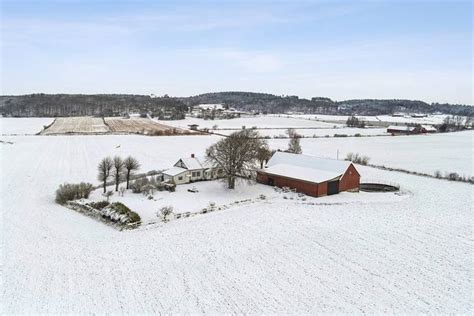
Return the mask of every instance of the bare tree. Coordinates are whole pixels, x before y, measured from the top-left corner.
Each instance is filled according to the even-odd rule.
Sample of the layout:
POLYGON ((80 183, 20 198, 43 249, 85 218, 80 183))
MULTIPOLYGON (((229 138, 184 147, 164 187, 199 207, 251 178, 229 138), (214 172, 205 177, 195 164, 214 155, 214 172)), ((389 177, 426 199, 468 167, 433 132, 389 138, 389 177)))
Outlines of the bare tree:
POLYGON ((140 167, 138 160, 131 156, 128 156, 124 161, 125 172, 126 182, 126 189, 129 189, 129 184, 131 174, 132 176, 133 171, 138 170, 140 167))
POLYGON ((298 154, 302 154, 302 150, 300 144, 300 140, 301 136, 293 129, 288 129, 287 132, 290 138, 288 146, 287 152, 298 154))
POLYGON ((111 171, 113 167, 113 162, 111 158, 109 157, 105 157, 107 158, 102 159, 99 164, 98 167, 99 174, 98 175, 98 181, 102 181, 104 193, 106 192, 106 187, 108 178, 110 177, 111 171))
POLYGON ((255 169, 258 158, 258 152, 261 147, 266 146, 266 141, 260 138, 256 131, 249 129, 245 129, 238 132, 233 133, 228 137, 221 140, 208 148, 206 152, 208 159, 217 167, 223 170, 227 182, 227 186, 230 190, 235 188, 235 180, 237 176, 245 176, 255 169))
POLYGON ((265 163, 270 159, 273 153, 269 148, 267 144, 265 143, 263 143, 261 147, 258 149, 257 154, 257 160, 259 161, 261 170, 263 168, 265 163))
POLYGON ((121 157, 117 156, 116 155, 113 159, 113 174, 115 186, 115 191, 118 192, 118 187, 121 180, 123 179, 125 167, 124 166, 124 162, 121 157))

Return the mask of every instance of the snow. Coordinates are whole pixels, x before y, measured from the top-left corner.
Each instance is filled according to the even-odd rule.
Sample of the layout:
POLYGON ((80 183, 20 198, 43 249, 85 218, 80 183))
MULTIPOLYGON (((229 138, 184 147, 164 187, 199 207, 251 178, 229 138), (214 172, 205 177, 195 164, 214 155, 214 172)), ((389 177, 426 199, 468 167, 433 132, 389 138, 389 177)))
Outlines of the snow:
MULTIPOLYGON (((353 136, 357 134, 368 136, 377 136, 390 135, 386 132, 387 128, 358 128, 338 127, 336 128, 332 127, 330 128, 305 128, 295 129, 296 133, 305 137, 332 137, 337 134, 343 134, 349 136, 353 136)), ((260 129, 256 129, 261 136, 266 137, 278 138, 279 137, 283 138, 288 137, 287 129, 283 128, 275 129, 260 129)), ((211 130, 212 132, 225 135, 229 135, 234 132, 239 131, 235 129, 230 129, 224 130, 220 129, 218 130, 211 130)))
MULTIPOLYGON (((61 182, 96 181, 96 163, 107 154, 134 155, 142 163, 142 171, 170 167, 177 157, 204 153, 205 148, 220 138, 207 136, 150 137, 149 136, 33 136, 1 137, 14 144, 0 146, 1 161, 2 259, 2 287, 1 314, 67 313, 71 314, 102 313, 115 314, 200 313, 307 314, 326 313, 468 314, 472 312, 473 266, 472 262, 473 238, 472 185, 360 167, 361 176, 399 183, 402 189, 402 195, 390 193, 347 193, 321 198, 298 199, 294 194, 283 194, 224 210, 136 230, 121 232, 54 203, 54 191, 61 182)), ((430 136, 386 137, 357 140, 364 149, 382 153, 381 147, 392 164, 403 154, 411 157, 413 166, 443 164, 450 169, 472 164, 472 132, 430 136), (444 155, 460 160, 453 164, 444 155)), ((348 139, 302 140, 303 150, 322 154, 343 144, 349 146, 348 139)), ((192 200, 204 204, 225 194, 212 188, 217 182, 202 183, 199 194, 188 193, 192 200)), ((190 202, 172 201, 186 205, 190 202)), ((252 191, 250 186, 241 190, 252 191)))
POLYGON ((55 118, 10 118, 0 117, 0 135, 21 135, 34 134, 38 133, 42 130, 44 126, 51 124, 55 118))
POLYGON ((224 108, 225 107, 221 104, 200 104, 196 106, 198 107, 205 110, 210 110, 214 109, 219 110, 223 110, 224 108))
POLYGON ((387 129, 388 130, 407 131, 412 131, 416 128, 408 126, 398 126, 390 125, 392 126, 388 126, 387 129))
MULTIPOLYGON (((442 124, 444 119, 449 115, 442 114, 440 115, 429 115, 426 117, 418 118, 420 117, 412 117, 408 115, 401 117, 397 117, 389 115, 369 116, 364 116, 356 115, 357 118, 364 121, 371 122, 395 123, 399 123, 434 124, 442 124)), ((350 116, 338 115, 329 115, 315 114, 293 115, 286 115, 278 114, 273 116, 282 117, 286 117, 297 118, 305 120, 313 120, 333 122, 338 122, 345 123, 350 116)))
POLYGON ((156 120, 157 122, 175 127, 188 128, 188 125, 195 124, 199 125, 198 129, 207 128, 212 128, 217 125, 220 128, 242 128, 242 126, 246 126, 246 128, 251 128, 254 126, 261 128, 288 128, 307 127, 320 128, 318 127, 332 128, 340 125, 336 124, 307 120, 303 120, 296 118, 284 118, 268 116, 253 116, 251 117, 244 117, 231 119, 215 120, 207 120, 196 118, 187 118, 183 120, 156 120))
POLYGON ((263 171, 272 174, 318 183, 333 179, 344 174, 351 162, 332 159, 322 159, 314 156, 306 155, 300 155, 283 152, 276 152, 267 163, 267 167, 263 171))
POLYGON ((318 183, 333 179, 340 176, 342 174, 329 171, 318 169, 313 169, 296 166, 292 165, 284 164, 277 164, 262 170, 266 173, 274 175, 292 178, 311 182, 318 183))
MULTIPOLYGON (((344 159, 349 152, 356 153, 370 157, 369 163, 373 164, 419 172, 433 174, 438 170, 443 173, 456 172, 461 175, 474 176, 473 167, 473 143, 474 131, 465 131, 452 133, 402 136, 380 137, 325 138, 313 139, 305 138, 300 140, 303 153, 324 158, 335 158, 344 159)), ((270 139, 269 144, 272 149, 286 149, 288 145, 288 139, 270 139)))
POLYGON ((181 158, 181 161, 184 163, 188 170, 197 170, 209 168, 212 166, 207 160, 204 156, 202 157, 197 157, 181 158))
MULTIPOLYGON (((168 206, 172 206, 175 214, 190 212, 191 213, 196 213, 209 206, 210 201, 215 203, 216 207, 226 207, 237 205, 242 201, 253 200, 253 202, 259 199, 260 195, 271 196, 278 195, 272 187, 266 185, 245 183, 242 182, 238 184, 236 190, 228 190, 221 181, 216 180, 212 181, 204 181, 187 184, 177 185, 175 192, 162 191, 154 192, 153 197, 151 200, 142 194, 135 194, 130 191, 126 192, 123 197, 116 194, 111 197, 110 202, 118 201, 123 203, 140 215, 142 222, 146 225, 160 220, 155 214, 163 207, 168 206), (189 192, 187 189, 197 189, 197 193, 189 192)), ((93 192, 88 200, 84 200, 85 202, 92 201, 102 201, 104 198, 100 189, 93 192)))
POLYGON ((172 176, 176 176, 177 175, 185 172, 189 170, 179 167, 173 167, 168 169, 167 169, 164 171, 163 172, 164 174, 172 176))

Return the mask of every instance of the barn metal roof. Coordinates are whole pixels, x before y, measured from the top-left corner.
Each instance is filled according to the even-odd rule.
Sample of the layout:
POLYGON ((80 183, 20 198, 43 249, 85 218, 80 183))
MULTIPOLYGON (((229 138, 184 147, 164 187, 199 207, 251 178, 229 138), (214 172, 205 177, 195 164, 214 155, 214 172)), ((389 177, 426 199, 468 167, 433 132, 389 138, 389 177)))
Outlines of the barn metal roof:
POLYGON ((306 181, 318 183, 341 177, 352 163, 349 161, 345 161, 321 158, 309 155, 295 154, 283 152, 276 152, 269 161, 266 168, 261 171, 268 173, 291 178, 300 179, 306 181))

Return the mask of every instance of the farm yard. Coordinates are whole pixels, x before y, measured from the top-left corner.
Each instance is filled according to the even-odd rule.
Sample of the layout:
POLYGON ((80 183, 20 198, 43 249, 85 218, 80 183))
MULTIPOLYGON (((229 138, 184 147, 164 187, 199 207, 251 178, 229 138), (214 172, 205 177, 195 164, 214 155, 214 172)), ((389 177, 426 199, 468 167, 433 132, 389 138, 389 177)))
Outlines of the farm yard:
MULTIPOLYGON (((208 146, 220 138, 216 136, 147 137, 136 135, 108 135, 86 136, 3 136, 2 140, 13 144, 0 146, 2 161, 11 163, 2 169, 1 193, 3 218, 3 296, 2 313, 196 313, 388 313, 469 313, 472 309, 472 208, 466 201, 473 192, 472 185, 422 177, 358 166, 363 177, 400 184, 402 196, 392 193, 345 193, 335 196, 302 199, 291 194, 281 194, 266 186, 239 183, 235 200, 252 200, 221 211, 173 221, 159 226, 147 225, 132 231, 119 231, 54 203, 54 191, 60 183, 84 181, 96 183, 96 163, 104 156, 134 154, 142 165, 142 171, 163 169, 191 152, 201 156, 208 146), (150 152, 149 148, 156 148, 160 154, 150 152), (257 198, 264 193, 267 199, 257 198)), ((195 202, 198 210, 210 200, 221 206, 234 202, 219 182, 195 183, 199 193, 188 193, 185 186, 174 193, 156 193, 150 215, 161 206, 176 203, 176 209, 185 211, 183 199, 195 202)), ((471 164, 471 156, 456 152, 446 142, 455 142, 458 136, 465 145, 469 133, 423 136, 413 146, 408 144, 413 137, 382 137, 384 141, 400 140, 397 150, 413 151, 413 147, 421 148, 424 139, 432 139, 430 146, 438 148, 422 158, 425 164, 445 163, 448 170, 456 167, 450 159, 439 159, 444 156, 464 161, 459 166, 471 164)), ((325 156, 334 148, 324 143, 325 139, 304 139, 302 143, 303 151, 325 156)), ((141 196, 126 192, 124 197, 137 207, 144 204, 141 196)), ((391 164, 396 164, 400 156, 386 155, 391 164)), ((284 146, 277 140, 271 140, 271 146, 284 146)), ((371 148, 369 143, 361 144, 365 152, 371 148)))

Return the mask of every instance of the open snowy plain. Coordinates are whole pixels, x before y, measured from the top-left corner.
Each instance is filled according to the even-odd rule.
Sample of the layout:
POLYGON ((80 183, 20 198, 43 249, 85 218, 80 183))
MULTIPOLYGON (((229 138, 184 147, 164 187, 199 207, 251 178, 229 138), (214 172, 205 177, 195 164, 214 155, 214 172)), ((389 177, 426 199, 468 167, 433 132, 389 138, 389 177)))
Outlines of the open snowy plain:
MULTIPOLYGON (((266 191, 270 198, 212 213, 122 232, 54 203, 54 191, 62 182, 96 181, 96 163, 106 155, 135 155, 142 164, 141 171, 167 168, 181 156, 202 155, 208 146, 218 140, 218 136, 189 136, 161 137, 109 136, 30 136, 2 137, 0 147, 1 160, 2 258, 2 292, 1 313, 286 313, 471 313, 474 307, 472 298, 473 278, 473 185, 446 181, 363 167, 358 167, 363 177, 401 184, 401 195, 378 193, 346 193, 331 197, 299 199, 283 198, 266 191)), ((373 162, 423 171, 426 167, 465 173, 472 170, 472 132, 430 136, 373 138, 357 139, 303 139, 303 152, 323 156, 332 156, 337 147, 341 152, 356 151, 372 156, 373 162)), ((270 140, 271 147, 283 147, 287 140, 270 140)), ((188 203, 195 203, 193 194, 188 203)))

